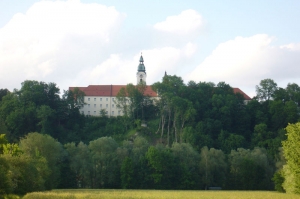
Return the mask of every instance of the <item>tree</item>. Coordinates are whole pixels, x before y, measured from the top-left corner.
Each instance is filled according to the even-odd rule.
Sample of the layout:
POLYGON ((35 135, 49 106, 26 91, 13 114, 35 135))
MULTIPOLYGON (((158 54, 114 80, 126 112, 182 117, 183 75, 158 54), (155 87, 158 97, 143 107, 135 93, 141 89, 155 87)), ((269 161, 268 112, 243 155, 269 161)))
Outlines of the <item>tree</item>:
POLYGON ((274 183, 275 187, 274 187, 276 191, 281 192, 285 192, 285 191, 282 185, 283 185, 284 182, 284 178, 283 174, 284 176, 283 170, 279 170, 275 172, 273 176, 272 180, 274 183))
POLYGON ((227 179, 228 180, 226 184, 228 189, 247 190, 268 190, 272 188, 271 176, 273 175, 273 170, 271 165, 270 165, 266 150, 265 149, 256 147, 252 150, 240 148, 236 150, 232 150, 228 157, 229 167, 230 168, 229 175, 227 179))
POLYGON ((230 153, 231 150, 236 150, 238 148, 243 147, 245 142, 245 138, 243 136, 230 133, 227 132, 223 130, 221 130, 221 132, 218 137, 219 144, 222 151, 223 151, 227 154, 230 153))
POLYGON ((37 191, 41 191, 45 190, 45 181, 49 176, 49 171, 47 165, 47 161, 42 157, 37 158, 29 157, 26 153, 19 156, 11 156, 10 153, 2 156, 7 162, 9 166, 9 176, 11 183, 12 191, 13 193, 22 194, 22 195, 29 192, 37 191))
POLYGON ((128 189, 133 188, 133 184, 134 176, 133 177, 134 172, 133 167, 133 163, 131 159, 132 158, 126 157, 122 164, 121 169, 121 178, 122 188, 124 189, 128 189))
POLYGON ((64 151, 62 146, 60 143, 50 136, 46 134, 33 133, 29 133, 29 134, 20 140, 20 149, 25 152, 23 153, 33 158, 41 156, 45 158, 47 160, 47 164, 50 170, 51 174, 46 180, 45 184, 47 190, 48 189, 52 189, 57 187, 59 183, 60 173, 60 164, 62 160, 64 151))
POLYGON ((85 93, 82 91, 77 87, 72 90, 70 90, 64 91, 63 99, 67 102, 71 110, 76 109, 77 109, 81 108, 84 104, 84 99, 85 93))
POLYGON ((171 149, 172 153, 173 154, 176 161, 178 163, 177 168, 178 173, 176 178, 179 180, 177 189, 196 189, 198 188, 199 176, 198 167, 199 155, 190 144, 186 143, 178 143, 174 142, 171 149))
POLYGON ((225 161, 225 155, 221 150, 213 149, 215 148, 208 149, 207 147, 203 147, 201 150, 200 157, 200 171, 202 175, 202 179, 204 186, 206 190, 211 186, 221 186, 223 185, 226 173, 226 169, 227 165, 225 161))
MULTIPOLYGON (((192 103, 185 99, 184 98, 184 88, 186 87, 181 77, 176 76, 164 75, 162 82, 157 82, 152 85, 152 89, 158 93, 160 97, 160 102, 158 107, 160 115, 160 122, 159 124, 161 128, 161 139, 164 133, 165 124, 167 124, 168 131, 167 132, 167 144, 170 145, 170 129, 173 125, 174 135, 176 143, 178 140, 178 133, 181 139, 182 131, 184 126, 187 119, 192 118, 190 117, 196 113, 192 106, 192 103)), ((159 128, 157 132, 160 130, 159 128)))
POLYGON ((179 133, 180 143, 182 142, 182 134, 186 121, 191 120, 195 117, 196 111, 193 107, 192 103, 188 100, 178 97, 174 97, 172 100, 172 104, 174 111, 174 118, 173 123, 175 135, 175 142, 177 142, 177 132, 179 133), (177 131, 177 126, 179 126, 179 128, 177 131))
POLYGON ((290 124, 286 127, 287 135, 287 140, 286 140, 282 142, 283 148, 284 156, 286 160, 286 164, 283 168, 284 176, 285 180, 284 181, 283 186, 287 193, 295 193, 299 194, 300 192, 300 158, 299 160, 300 154, 300 147, 299 149, 300 141, 300 122, 299 122, 295 124, 290 124))
POLYGON ((145 94, 145 89, 146 91, 147 86, 144 82, 140 82, 136 87, 132 84, 127 84, 125 88, 121 88, 119 92, 116 97, 116 103, 118 108, 122 110, 124 116, 127 117, 131 118, 132 121, 139 119, 143 121, 145 118, 145 112, 148 112, 144 109, 152 104, 151 102, 145 94))
POLYGON ((37 110, 37 116, 40 120, 41 121, 37 124, 41 126, 41 133, 44 134, 53 134, 51 133, 50 133, 52 128, 51 121, 50 123, 50 118, 54 116, 55 111, 54 110, 50 108, 50 106, 45 105, 41 105, 37 110))
POLYGON ((75 173, 76 177, 76 183, 77 187, 82 188, 87 188, 91 187, 92 164, 91 159, 91 153, 87 145, 80 141, 77 147, 73 141, 72 143, 68 143, 64 145, 65 149, 68 154, 67 156, 69 160, 69 166, 71 170, 75 173))
POLYGON ((300 87, 295 83, 288 83, 288 84, 285 90, 286 90, 287 95, 288 99, 289 100, 295 102, 299 107, 300 103, 300 87))
POLYGON ((6 159, 0 156, 0 188, 0 196, 2 195, 11 193, 13 188, 12 189, 12 184, 11 180, 9 176, 9 165, 6 159))
POLYGON ((116 153, 118 146, 117 142, 112 138, 110 137, 102 137, 98 139, 91 141, 88 146, 91 152, 91 158, 93 171, 92 184, 92 188, 114 188, 119 187, 114 183, 117 183, 118 171, 120 171, 118 165, 118 163, 116 153))
POLYGON ((176 171, 174 163, 174 158, 171 153, 170 150, 161 145, 156 145, 158 146, 150 146, 145 156, 149 166, 151 170, 151 174, 150 175, 152 180, 153 186, 153 188, 162 189, 171 189, 176 181, 175 178, 176 171))
POLYGON ((4 145, 8 143, 7 138, 6 140, 5 134, 0 134, 0 154, 3 154, 4 145))
MULTIPOLYGON (((9 141, 18 142, 19 139, 30 132, 40 132, 49 134, 57 139, 61 134, 63 121, 67 121, 70 111, 68 105, 65 101, 60 99, 60 92, 55 83, 47 83, 29 80, 27 80, 22 83, 20 91, 16 89, 11 93, 7 93, 2 99, 0 106, 0 129, 6 128, 9 133, 6 134, 9 141)), ((75 124, 79 122, 74 122, 71 124, 75 124)))
POLYGON ((0 89, 0 102, 1 102, 3 97, 9 93, 10 93, 8 89, 0 89))
POLYGON ((268 101, 272 99, 273 99, 275 92, 277 89, 277 84, 271 79, 263 79, 265 80, 261 80, 259 86, 256 86, 256 96, 259 100, 264 101, 268 101))

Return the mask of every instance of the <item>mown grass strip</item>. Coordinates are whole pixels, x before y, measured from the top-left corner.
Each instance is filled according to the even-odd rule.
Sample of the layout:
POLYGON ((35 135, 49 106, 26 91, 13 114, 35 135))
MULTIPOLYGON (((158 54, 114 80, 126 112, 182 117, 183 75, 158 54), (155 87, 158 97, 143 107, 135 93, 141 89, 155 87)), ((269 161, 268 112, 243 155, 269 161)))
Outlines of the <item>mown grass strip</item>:
POLYGON ((22 199, 200 199, 198 198, 205 199, 300 199, 300 195, 287 194, 275 192, 267 191, 183 191, 147 190, 117 190, 81 189, 75 190, 56 190, 45 192, 35 192, 26 194, 22 199))

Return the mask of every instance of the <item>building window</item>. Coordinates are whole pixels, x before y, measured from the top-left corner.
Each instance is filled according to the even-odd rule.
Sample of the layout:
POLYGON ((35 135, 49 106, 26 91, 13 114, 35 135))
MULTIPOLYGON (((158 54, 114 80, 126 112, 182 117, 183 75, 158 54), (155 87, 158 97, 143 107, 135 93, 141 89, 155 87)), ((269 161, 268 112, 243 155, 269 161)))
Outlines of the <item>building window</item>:
POLYGON ((108 98, 106 98, 106 101, 108 101, 108 98))
POLYGON ((94 115, 96 115, 96 111, 94 111, 94 115))
POLYGON ((100 101, 102 101, 102 98, 100 98, 100 101))
POLYGON ((114 115, 114 111, 112 111, 112 115, 114 115))
POLYGON ((84 114, 84 111, 82 111, 82 114, 84 114))
POLYGON ((90 108, 90 104, 88 104, 89 109, 90 108))
POLYGON ((113 109, 114 108, 114 104, 112 104, 113 109))
POLYGON ((108 108, 108 104, 106 104, 106 108, 108 108))
POLYGON ((88 101, 90 101, 90 98, 88 98, 88 101))
POLYGON ((120 115, 121 111, 118 111, 118 115, 120 115))
POLYGON ((88 115, 90 115, 90 111, 88 111, 88 115))
POLYGON ((111 99, 114 101, 114 98, 111 99))
POLYGON ((94 104, 94 107, 96 107, 96 104, 94 104))
POLYGON ((106 111, 106 114, 108 114, 108 111, 106 111))
POLYGON ((94 98, 94 101, 96 101, 96 98, 94 98))
POLYGON ((102 108, 102 104, 100 104, 100 108, 102 108))

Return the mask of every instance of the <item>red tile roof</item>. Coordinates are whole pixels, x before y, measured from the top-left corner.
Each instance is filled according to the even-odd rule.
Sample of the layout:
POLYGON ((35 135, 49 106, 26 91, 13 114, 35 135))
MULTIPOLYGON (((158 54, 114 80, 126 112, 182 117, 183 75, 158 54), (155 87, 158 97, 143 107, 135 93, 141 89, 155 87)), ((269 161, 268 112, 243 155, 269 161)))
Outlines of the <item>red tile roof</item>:
POLYGON ((235 94, 238 93, 240 93, 244 98, 244 100, 251 100, 251 98, 241 90, 238 88, 233 88, 235 94))
MULTIPOLYGON (((127 86, 125 85, 90 85, 87 87, 78 87, 80 90, 84 92, 86 96, 112 96, 112 97, 117 95, 121 88, 125 88, 127 86)), ((144 94, 151 97, 157 97, 157 93, 152 90, 151 86, 147 86, 144 94)), ((77 87, 69 87, 69 90, 75 90, 73 89, 77 87)))
MULTIPOLYGON (((115 97, 117 95, 121 88, 125 88, 127 86, 125 85, 90 85, 87 87, 78 87, 80 90, 84 92, 86 96, 110 96, 115 97)), ((145 93, 145 95, 152 97, 157 97, 157 93, 156 92, 152 90, 151 86, 148 85, 146 88, 145 93)), ((245 100, 251 100, 251 98, 241 90, 238 88, 233 88, 235 94, 236 93, 241 93, 245 100)), ((72 90, 77 87, 69 87, 69 90, 72 90)))

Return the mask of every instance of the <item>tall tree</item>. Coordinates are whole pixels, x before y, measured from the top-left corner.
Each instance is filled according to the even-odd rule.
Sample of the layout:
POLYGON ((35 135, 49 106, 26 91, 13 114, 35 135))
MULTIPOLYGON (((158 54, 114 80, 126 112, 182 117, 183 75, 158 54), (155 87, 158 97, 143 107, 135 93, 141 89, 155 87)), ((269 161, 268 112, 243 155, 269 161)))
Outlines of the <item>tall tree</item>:
POLYGON ((173 143, 171 150, 173 154, 175 159, 177 160, 178 164, 177 166, 178 174, 177 178, 179 178, 178 189, 197 189, 200 176, 199 175, 198 163, 199 159, 199 155, 190 144, 186 143, 173 143))
POLYGON ((0 89, 0 101, 2 101, 2 98, 9 93, 9 90, 7 89, 0 89))
POLYGON ((55 139, 48 135, 36 133, 29 133, 29 134, 20 140, 20 149, 26 154, 31 157, 37 157, 41 156, 45 158, 47 161, 47 163, 51 173, 50 177, 46 179, 46 189, 52 189, 57 187, 59 183, 60 173, 60 164, 63 158, 64 152, 62 145, 57 141, 55 139))
POLYGON ((255 148, 252 150, 240 148, 236 150, 232 150, 229 156, 229 163, 230 169, 226 184, 228 189, 247 190, 265 190, 272 189, 271 177, 273 173, 273 169, 269 161, 266 150, 262 148, 255 148))
POLYGON ((203 183, 206 190, 207 188, 211 186, 219 186, 219 187, 223 186, 226 173, 227 163, 226 165, 225 159, 225 155, 221 150, 213 149, 215 148, 208 149, 207 147, 203 147, 201 150, 200 157, 200 169, 202 176, 203 183))
POLYGON ((92 187, 95 188, 115 188, 119 187, 114 183, 117 183, 119 167, 118 168, 118 163, 116 153, 118 146, 117 142, 112 138, 110 137, 102 137, 98 139, 91 141, 88 146, 91 152, 91 157, 93 170, 92 187))
POLYGON ((268 101, 272 99, 273 99, 275 92, 278 88, 277 89, 277 84, 271 79, 263 79, 265 80, 261 80, 259 85, 256 86, 256 96, 259 100, 264 101, 268 101))
POLYGON ((283 168, 284 176, 285 180, 284 181, 283 186, 287 193, 295 193, 299 194, 300 192, 300 158, 299 160, 300 154, 300 147, 299 149, 300 141, 300 124, 299 122, 295 124, 290 124, 286 127, 287 135, 287 140, 283 141, 282 144, 283 144, 283 148, 284 156, 286 160, 286 164, 283 168))
POLYGON ((145 156, 148 162, 148 164, 151 169, 151 174, 152 182, 154 187, 152 188, 161 189, 171 189, 176 181, 175 175, 176 171, 174 163, 174 158, 169 149, 168 149, 161 145, 156 145, 158 146, 150 146, 145 156))
POLYGON ((77 182, 76 183, 78 188, 86 188, 91 187, 91 174, 92 176, 91 154, 89 149, 87 145, 80 141, 77 147, 73 141, 72 143, 68 143, 64 145, 65 148, 68 154, 69 164, 71 170, 75 173, 77 182))

